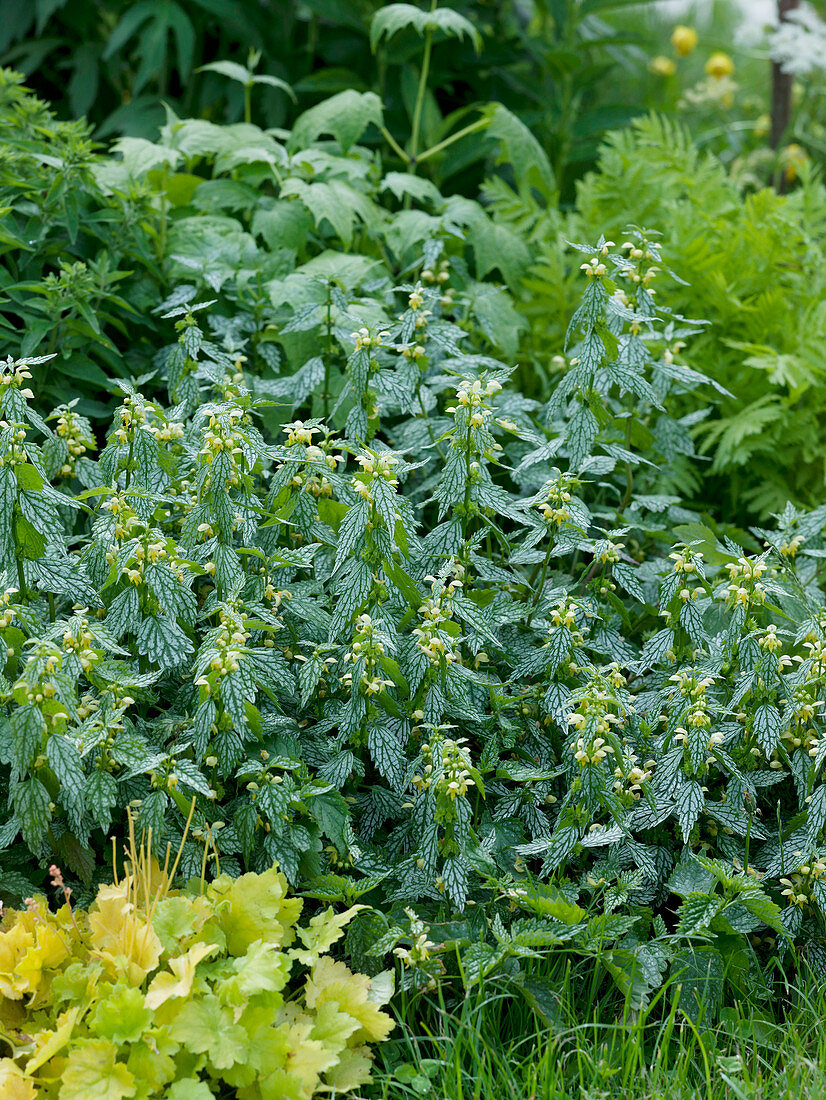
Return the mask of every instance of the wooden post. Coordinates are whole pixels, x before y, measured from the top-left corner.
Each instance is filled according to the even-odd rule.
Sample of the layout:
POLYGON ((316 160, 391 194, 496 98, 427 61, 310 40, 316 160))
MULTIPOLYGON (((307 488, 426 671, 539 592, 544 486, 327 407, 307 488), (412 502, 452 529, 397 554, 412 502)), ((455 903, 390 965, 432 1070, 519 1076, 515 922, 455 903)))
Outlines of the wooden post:
MULTIPOLYGON (((771 145, 776 150, 785 137, 791 119, 792 97, 792 75, 783 72, 778 62, 772 62, 772 69, 771 145)), ((789 12, 799 7, 800 0, 777 0, 778 19, 781 24, 789 12)))

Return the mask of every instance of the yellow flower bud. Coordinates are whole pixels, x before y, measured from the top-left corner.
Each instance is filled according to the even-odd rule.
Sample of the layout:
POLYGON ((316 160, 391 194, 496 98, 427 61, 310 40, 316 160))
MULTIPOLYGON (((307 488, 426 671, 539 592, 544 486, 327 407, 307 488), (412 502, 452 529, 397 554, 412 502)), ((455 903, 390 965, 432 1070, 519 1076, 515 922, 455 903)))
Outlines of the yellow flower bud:
POLYGON ((710 76, 719 79, 733 74, 735 70, 735 66, 731 57, 727 54, 723 52, 716 52, 710 56, 705 65, 705 72, 710 76))
POLYGON ((663 77, 671 77, 676 71, 676 66, 674 62, 671 58, 661 55, 651 59, 648 66, 649 70, 655 75, 663 77))
POLYGON ((677 25, 674 29, 670 41, 675 50, 680 57, 685 57, 692 53, 698 43, 698 36, 697 32, 694 28, 683 25, 677 25))

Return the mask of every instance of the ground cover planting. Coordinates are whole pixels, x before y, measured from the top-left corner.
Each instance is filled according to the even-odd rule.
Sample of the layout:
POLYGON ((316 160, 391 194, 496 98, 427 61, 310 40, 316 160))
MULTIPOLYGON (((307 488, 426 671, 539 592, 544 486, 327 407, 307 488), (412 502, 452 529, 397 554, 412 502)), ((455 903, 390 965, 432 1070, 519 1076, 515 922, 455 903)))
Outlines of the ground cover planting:
MULTIPOLYGON (((648 111, 654 79, 671 79, 698 49, 710 55, 702 80, 732 80, 691 27, 656 24, 677 61, 668 74, 656 54, 635 101, 639 118, 575 153, 578 81, 598 78, 571 69, 569 115, 540 127, 522 98, 479 99, 448 115, 437 101, 450 49, 469 50, 483 70, 488 27, 472 7, 376 5, 366 39, 386 87, 349 80, 288 109, 273 125, 268 96, 308 93, 272 72, 266 53, 231 63, 204 55, 204 79, 238 87, 240 117, 186 117, 167 102, 161 126, 101 145, 83 121, 62 121, 10 69, 0 72, 0 1083, 11 1098, 817 1095, 826 964, 826 526, 819 433, 825 193, 815 159, 797 157, 795 171, 759 178, 770 159, 696 136, 710 99, 648 111)), ((584 3, 569 26, 550 10, 527 37, 563 32, 571 44, 599 18, 626 50, 624 14, 584 3)), ((322 12, 321 42, 341 26, 322 12)))

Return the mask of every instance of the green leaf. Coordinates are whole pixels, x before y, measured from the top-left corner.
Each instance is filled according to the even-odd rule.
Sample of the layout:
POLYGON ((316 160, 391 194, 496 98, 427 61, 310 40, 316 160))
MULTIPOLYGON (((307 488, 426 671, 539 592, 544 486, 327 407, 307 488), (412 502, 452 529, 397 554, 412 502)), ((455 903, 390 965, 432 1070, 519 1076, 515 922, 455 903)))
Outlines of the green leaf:
POLYGON ((403 29, 410 28, 422 37, 425 33, 439 31, 449 37, 460 38, 467 37, 478 52, 481 47, 481 37, 471 22, 459 13, 447 8, 440 8, 426 12, 406 3, 391 3, 378 10, 372 20, 370 34, 371 47, 374 51, 383 39, 389 39, 403 29))
POLYGON ((508 165, 512 170, 518 186, 536 187, 546 199, 550 199, 555 189, 553 171, 547 156, 539 142, 527 126, 501 103, 494 103, 485 108, 490 118, 487 134, 499 142, 500 154, 496 163, 508 165))
POLYGON ((310 212, 318 228, 322 228, 326 221, 347 248, 351 247, 355 222, 359 220, 369 227, 377 223, 380 216, 378 210, 367 197, 344 182, 338 181, 308 183, 302 180, 293 178, 285 181, 281 191, 282 197, 297 196, 310 212))
POLYGON ((700 946, 686 948, 677 952, 672 960, 670 973, 674 980, 670 985, 671 994, 679 1006, 694 1023, 701 1019, 710 1022, 715 1018, 722 999, 724 976, 724 963, 719 951, 712 947, 700 946))
POLYGON ((721 895, 692 892, 687 895, 677 911, 679 922, 677 931, 679 935, 689 937, 697 934, 710 926, 712 920, 721 910, 726 903, 721 895))
POLYGON ((23 557, 30 560, 36 560, 44 555, 46 547, 46 538, 35 528, 31 522, 19 513, 14 519, 14 534, 15 542, 23 557))
POLYGON ((370 42, 371 48, 374 52, 384 38, 389 39, 401 30, 409 27, 421 36, 424 32, 424 25, 425 13, 411 4, 399 3, 392 3, 384 6, 375 13, 371 22, 370 35, 370 42))
POLYGON ((527 326, 526 317, 516 309, 510 296, 505 290, 488 284, 478 283, 473 286, 473 305, 476 322, 486 338, 509 358, 516 356, 518 350, 521 334, 527 326))
POLYGON ((545 873, 549 874, 559 867, 577 844, 579 831, 576 827, 563 825, 558 826, 551 838, 539 840, 530 844, 517 846, 516 851, 521 854, 531 855, 536 854, 544 854, 543 867, 545 873))
POLYGON ((569 657, 573 641, 573 637, 570 630, 564 625, 549 628, 546 652, 546 671, 548 675, 554 675, 562 663, 569 657))
POLYGON ((13 789, 12 794, 15 812, 23 838, 30 849, 39 852, 51 818, 50 799, 47 789, 38 778, 29 778, 20 783, 13 789))
POLYGON ((362 544, 369 515, 369 507, 366 501, 360 499, 350 507, 340 523, 338 533, 338 542, 336 554, 336 562, 341 562, 352 556, 355 550, 362 544))
POLYGON ((43 480, 37 469, 32 465, 28 463, 20 464, 14 466, 14 472, 18 485, 22 490, 39 491, 43 489, 43 480))
POLYGON ((468 863, 460 856, 453 856, 445 858, 442 869, 442 875, 445 885, 445 892, 447 896, 459 910, 463 909, 467 898, 468 882, 468 863))
POLYGON ((680 625, 684 628, 695 645, 702 646, 708 642, 708 634, 704 626, 702 616, 694 600, 688 599, 683 604, 680 610, 679 617, 680 625))
POLYGON ((399 200, 404 199, 407 195, 418 201, 431 203, 438 206, 444 201, 437 187, 429 180, 403 172, 389 172, 383 178, 381 187, 382 191, 389 191, 399 200))
POLYGON ((782 936, 787 936, 788 932, 781 918, 781 911, 778 905, 761 891, 757 892, 741 892, 736 900, 754 916, 782 936))
POLYGON ((254 74, 244 66, 232 61, 222 60, 202 65, 195 72, 215 72, 241 84, 246 86, 252 83, 254 74))
POLYGON ((614 948, 600 955, 600 960, 605 966, 621 993, 628 998, 630 1007, 635 1010, 646 1007, 652 987, 643 965, 636 952, 625 948, 614 948))
POLYGON ((562 995, 557 982, 552 979, 531 976, 527 975, 518 985, 527 1003, 546 1025, 553 1028, 564 1028, 564 1019, 562 1005, 562 995))
POLYGON ((478 54, 481 48, 482 37, 470 21, 459 13, 449 8, 437 8, 424 14, 423 26, 425 30, 437 30, 449 37, 461 39, 468 37, 478 54))
POLYGON ((249 1042, 244 1028, 232 1022, 232 1015, 229 1009, 222 1007, 217 997, 211 993, 196 1000, 186 1002, 169 1026, 170 1037, 194 1053, 208 1055, 211 1063, 218 1069, 227 1069, 244 1058, 249 1048, 249 1042))
POLYGON ((330 791, 311 797, 308 804, 310 813, 314 816, 322 831, 336 846, 339 852, 343 854, 347 851, 347 827, 350 820, 350 811, 347 803, 342 795, 337 792, 330 791))
POLYGON ((255 85, 264 85, 274 87, 285 92, 294 102, 298 101, 296 95, 292 88, 287 82, 269 74, 256 74, 251 82, 255 85))
POLYGON ((782 730, 782 720, 779 712, 776 707, 768 703, 763 703, 755 712, 753 726, 754 733, 757 738, 758 744, 766 757, 770 759, 776 747, 782 730))
POLYGON ((372 759, 379 773, 392 784, 398 783, 403 776, 407 761, 406 754, 396 735, 381 726, 372 726, 368 733, 368 748, 372 759))
POLYGON ((80 1039, 73 1045, 61 1074, 60 1094, 63 1100, 120 1100, 134 1096, 136 1091, 135 1078, 126 1066, 117 1060, 118 1048, 114 1043, 103 1039, 80 1039))
POLYGON ((532 256, 527 244, 520 235, 504 226, 496 224, 483 215, 474 220, 469 227, 467 239, 474 249, 477 277, 481 280, 497 268, 511 288, 518 287, 532 260, 532 256))
POLYGON ((655 634, 644 643, 640 663, 646 669, 651 668, 664 661, 668 652, 672 649, 674 642, 674 633, 672 629, 666 628, 655 634))
POLYGON ((78 810, 82 807, 85 784, 85 775, 79 751, 74 741, 69 737, 53 732, 47 743, 47 756, 51 767, 61 786, 61 798, 65 805, 78 810))
POLYGON ((25 564, 26 577, 43 591, 58 593, 68 596, 74 601, 81 602, 88 606, 97 607, 101 605, 101 599, 97 587, 91 583, 81 563, 74 557, 61 558, 50 553, 25 564))
POLYGON ((108 829, 111 817, 111 810, 117 801, 117 783, 112 775, 104 771, 94 770, 86 781, 85 796, 87 808, 94 819, 105 834, 108 829))
POLYGON ((611 570, 613 578, 633 597, 641 603, 646 602, 643 590, 638 580, 633 567, 623 563, 614 563, 611 570))
POLYGON ((106 999, 98 1002, 90 1021, 91 1027, 97 1035, 120 1045, 129 1042, 138 1042, 152 1023, 152 1012, 144 1006, 144 994, 140 989, 118 984, 108 993, 106 999))
POLYGON ((138 651, 147 657, 150 662, 161 668, 170 668, 179 666, 191 656, 194 650, 193 644, 175 619, 167 615, 149 615, 141 621, 137 634, 137 643, 138 651))
POLYGON ((288 147, 293 151, 307 147, 322 134, 331 134, 338 142, 345 154, 371 124, 381 128, 383 124, 383 111, 381 101, 374 92, 360 92, 348 89, 314 106, 302 114, 295 122, 288 147))
POLYGON ((208 1085, 203 1081, 192 1079, 183 1079, 175 1082, 170 1086, 166 1094, 167 1100, 214 1100, 214 1094, 208 1085))
POLYGON ((579 404, 567 427, 566 441, 572 468, 578 469, 591 452, 591 448, 597 435, 599 425, 596 418, 589 408, 583 404, 579 404))
POLYGON ((687 843, 690 834, 694 824, 703 808, 705 800, 700 784, 696 781, 690 781, 682 787, 675 802, 674 812, 679 822, 684 842, 687 843))

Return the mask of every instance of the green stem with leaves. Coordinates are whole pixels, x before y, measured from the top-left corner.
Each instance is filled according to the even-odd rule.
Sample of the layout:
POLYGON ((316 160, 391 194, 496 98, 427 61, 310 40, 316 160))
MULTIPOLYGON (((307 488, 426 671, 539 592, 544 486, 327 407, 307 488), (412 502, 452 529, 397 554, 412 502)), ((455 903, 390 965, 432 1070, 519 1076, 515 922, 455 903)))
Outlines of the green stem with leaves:
POLYGON ((19 592, 21 599, 27 599, 27 590, 22 555, 18 548, 16 560, 18 578, 19 592))
POLYGON ((329 416, 330 376, 332 349, 331 307, 332 303, 331 292, 331 281, 328 277, 326 291, 326 346, 324 368, 324 386, 322 398, 323 402, 323 412, 325 424, 329 416))
POLYGON ((542 565, 538 584, 536 588, 527 620, 527 625, 530 626, 539 604, 543 592, 554 542, 551 540, 548 545, 542 565))

